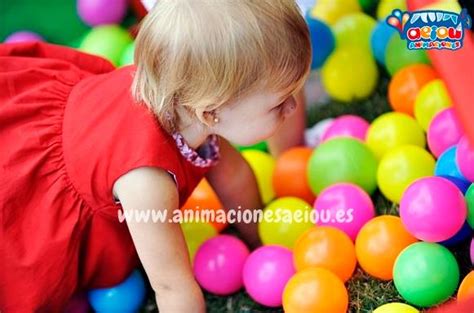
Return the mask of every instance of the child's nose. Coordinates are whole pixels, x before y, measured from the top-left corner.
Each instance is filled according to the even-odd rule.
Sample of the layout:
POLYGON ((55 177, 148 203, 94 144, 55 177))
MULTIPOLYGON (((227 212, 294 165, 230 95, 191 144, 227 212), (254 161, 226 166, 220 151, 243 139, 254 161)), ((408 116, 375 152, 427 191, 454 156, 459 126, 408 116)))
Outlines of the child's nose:
POLYGON ((295 100, 293 96, 292 96, 286 100, 284 106, 283 111, 282 109, 282 114, 284 117, 288 117, 292 115, 295 111, 297 106, 297 102, 295 100))

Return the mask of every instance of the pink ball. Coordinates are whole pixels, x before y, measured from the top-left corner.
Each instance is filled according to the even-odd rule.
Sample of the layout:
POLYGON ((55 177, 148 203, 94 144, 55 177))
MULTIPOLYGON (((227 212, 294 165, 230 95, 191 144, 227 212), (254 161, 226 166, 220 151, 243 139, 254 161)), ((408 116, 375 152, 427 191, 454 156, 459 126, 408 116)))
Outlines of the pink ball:
POLYGON ((314 204, 314 207, 317 212, 317 225, 326 225, 335 227, 345 232, 350 237, 355 240, 359 231, 366 222, 375 217, 375 208, 369 195, 361 188, 355 184, 347 183, 338 183, 328 187, 321 191, 314 204))
POLYGON ((464 136, 459 142, 456 154, 456 161, 459 167, 461 174, 467 179, 472 182, 474 182, 474 146, 469 143, 467 136, 464 136))
POLYGON ((21 31, 10 34, 5 40, 4 43, 11 43, 28 42, 32 42, 37 41, 41 42, 44 41, 43 37, 33 32, 27 31, 21 31))
POLYGON ((336 137, 349 137, 359 139, 363 141, 365 140, 366 134, 369 127, 369 123, 364 119, 358 116, 354 115, 342 115, 334 120, 333 122, 325 132, 322 138, 323 142, 336 137))
POLYGON ((430 124, 427 135, 428 143, 430 150, 434 156, 438 157, 446 150, 450 147, 457 144, 461 138, 463 134, 461 126, 452 108, 447 108, 436 115, 430 124))
POLYGON ((217 295, 228 295, 237 291, 243 286, 242 273, 245 261, 249 254, 249 250, 242 241, 233 236, 227 235, 219 235, 207 241, 201 245, 195 255, 194 262, 194 272, 197 282, 206 290, 217 295))
POLYGON ((284 288, 289 279, 294 275, 295 271, 293 263, 293 256, 291 250, 280 246, 263 246, 252 252, 245 263, 243 271, 243 281, 247 292, 257 303, 271 307, 277 307, 282 305, 282 297, 284 288))
POLYGON ((78 14, 85 23, 91 26, 94 26, 108 24, 120 24, 125 16, 127 9, 128 4, 127 0, 78 0, 77 5, 78 14))
POLYGON ((472 264, 474 265, 474 236, 471 242, 470 249, 470 256, 472 264))
POLYGON ((86 313, 90 312, 90 307, 86 294, 80 293, 72 296, 68 303, 67 303, 66 307, 64 311, 66 313, 86 313))
POLYGON ((467 216, 467 206, 462 193, 455 185, 445 178, 439 177, 426 177, 417 180, 407 188, 402 197, 400 204, 400 216, 405 227, 412 235, 421 240, 429 242, 438 242, 446 240, 454 236, 462 228, 467 216))

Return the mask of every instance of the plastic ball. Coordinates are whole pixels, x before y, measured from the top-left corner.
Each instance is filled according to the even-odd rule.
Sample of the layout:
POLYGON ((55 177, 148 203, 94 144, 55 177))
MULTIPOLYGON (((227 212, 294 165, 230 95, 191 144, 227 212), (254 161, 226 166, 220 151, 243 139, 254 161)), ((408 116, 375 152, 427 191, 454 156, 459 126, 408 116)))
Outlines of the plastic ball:
POLYGON ((322 190, 314 204, 314 208, 318 214, 319 219, 317 222, 318 225, 323 225, 332 226, 341 230, 347 234, 353 240, 355 240, 359 231, 363 225, 375 216, 375 208, 369 195, 361 188, 355 184, 347 183, 336 183, 322 190))
POLYGON ((318 0, 315 6, 309 11, 310 15, 314 18, 318 18, 326 23, 330 26, 334 25, 340 18, 348 14, 361 11, 360 4, 359 6, 358 0, 318 0))
POLYGON ((445 301, 454 294, 458 285, 460 276, 459 269, 456 259, 450 251, 439 244, 423 242, 415 243, 403 250, 395 262, 394 271, 394 281, 396 289, 405 300, 410 303, 422 307, 430 307, 441 303, 445 301))
POLYGON ((459 301, 467 300, 469 298, 474 297, 474 271, 470 271, 465 277, 462 281, 459 288, 457 295, 458 302, 459 301))
POLYGON ((283 308, 286 313, 319 312, 346 313, 348 308, 348 293, 342 281, 334 273, 322 268, 317 267, 306 269, 295 274, 289 281, 284 290, 283 297, 283 308))
POLYGON ((473 230, 474 228, 474 184, 471 184, 467 191, 466 190, 465 197, 468 209, 468 214, 467 221, 473 230))
POLYGON ((368 11, 372 10, 372 8, 374 8, 378 1, 376 0, 359 0, 359 3, 362 9, 367 12, 368 11))
POLYGON ((386 20, 384 19, 394 11, 392 10, 398 9, 402 11, 406 11, 407 9, 407 5, 406 0, 381 0, 378 5, 376 14, 378 19, 381 20, 386 20))
POLYGON ((4 41, 4 43, 11 43, 30 42, 40 42, 44 41, 43 37, 36 33, 29 31, 18 31, 8 36, 4 41))
POLYGON ((433 157, 425 150, 417 146, 409 145, 397 147, 386 153, 380 162, 377 173, 377 180, 379 188, 384 196, 393 202, 399 203, 404 192, 411 183, 420 178, 433 175, 434 171, 435 161, 433 157))
POLYGON ((273 188, 277 197, 286 197, 290 196, 300 198, 309 203, 314 202, 315 196, 309 187, 306 168, 313 150, 311 148, 303 147, 295 147, 284 152, 278 157, 273 175, 273 188))
POLYGON ((310 218, 312 209, 308 203, 300 199, 292 197, 284 197, 273 201, 263 210, 263 217, 258 226, 258 230, 260 238, 263 244, 268 245, 280 245, 292 249, 296 241, 305 231, 314 226, 314 225, 310 218))
POLYGON ((343 232, 336 228, 328 226, 318 226, 310 229, 303 234, 298 240, 294 248, 294 263, 297 270, 301 271, 307 268, 316 267, 321 267, 326 269, 337 275, 344 282, 350 279, 355 269, 357 263, 354 245, 351 239, 343 232))
POLYGON ((471 262, 474 266, 474 236, 471 242, 470 249, 470 256, 471 262))
POLYGON ((459 14, 460 13, 462 8, 457 0, 439 0, 426 6, 421 9, 426 10, 439 10, 451 12, 459 14))
POLYGON ((447 108, 451 106, 452 102, 445 85, 443 81, 439 79, 436 79, 426 84, 422 89, 421 89, 416 98, 415 102, 414 113, 417 120, 424 130, 428 130, 429 126, 433 119, 438 113, 447 108))
POLYGON ((400 216, 406 229, 417 238, 429 242, 437 242, 446 240, 454 236, 462 228, 467 216, 467 207, 463 195, 456 186, 446 179, 439 177, 426 177, 418 180, 407 188, 400 203, 400 216))
POLYGON ((313 153, 308 164, 308 171, 309 183, 311 188, 315 194, 319 194, 323 189, 333 184, 341 182, 346 182, 353 183, 363 188, 367 193, 372 194, 375 190, 377 186, 376 179, 377 161, 371 150, 364 144, 358 140, 350 138, 335 138, 320 145, 313 153))
POLYGON ((463 179, 461 179, 451 176, 443 175, 439 175, 439 177, 442 177, 450 181, 451 182, 464 194, 466 193, 471 184, 471 183, 463 179))
POLYGON ((411 116, 414 116, 414 107, 416 98, 422 87, 431 81, 438 78, 437 74, 431 66, 424 64, 414 64, 403 68, 395 74, 389 84, 388 91, 388 96, 389 102, 394 111, 405 113, 411 116))
POLYGON ((247 292, 253 300, 260 304, 270 307, 277 307, 282 305, 282 301, 283 291, 289 279, 294 275, 295 271, 293 264, 293 255, 290 249, 278 246, 263 246, 252 252, 246 261, 243 270, 243 280, 245 288, 247 292))
POLYGON ((460 230, 452 237, 444 241, 438 242, 441 244, 447 247, 451 247, 456 245, 462 242, 471 236, 473 232, 468 223, 464 221, 464 223, 460 230))
POLYGON ((268 146, 266 141, 262 141, 253 145, 247 146, 236 146, 237 149, 241 152, 247 150, 256 150, 264 152, 268 152, 268 146))
POLYGON ((355 12, 347 15, 339 19, 332 28, 336 39, 336 43, 337 47, 341 47, 347 45, 357 45, 366 48, 367 53, 370 53, 370 39, 372 32, 376 25, 376 21, 370 16, 364 13, 360 12, 355 12))
POLYGON ((120 24, 124 18, 127 11, 128 1, 126 0, 77 0, 77 6, 78 14, 84 22, 90 26, 96 26, 106 24, 120 24))
POLYGON ((104 26, 99 26, 92 29, 85 37, 79 48, 82 51, 104 57, 116 65, 120 64, 120 59, 128 45, 133 41, 129 33, 124 29, 117 25, 106 25, 104 26))
POLYGON ((132 42, 126 47, 121 57, 120 62, 120 66, 124 66, 133 64, 134 62, 135 43, 136 42, 132 42))
POLYGON ((448 108, 443 110, 436 114, 429 125, 427 133, 428 146, 429 146, 431 152, 437 157, 438 157, 445 151, 450 147, 457 144, 461 138, 463 134, 462 127, 452 108, 448 108))
POLYGON ((376 64, 370 53, 363 48, 358 46, 345 46, 337 48, 327 60, 321 71, 322 83, 327 93, 333 98, 340 101, 349 102, 355 99, 362 99, 370 96, 373 92, 378 81, 378 69, 376 64))
POLYGON ((386 21, 379 21, 375 27, 372 32, 370 40, 371 45, 372 53, 375 58, 380 65, 385 65, 385 58, 386 48, 391 37, 396 31, 395 29, 386 23, 386 21))
POLYGON ((272 186, 272 179, 275 166, 275 159, 269 154, 261 151, 255 150, 246 150, 242 152, 242 156, 246 159, 253 171, 256 177, 261 197, 264 204, 268 203, 275 197, 275 193, 272 186))
POLYGON ((200 211, 204 210, 213 211, 216 217, 217 218, 211 221, 207 221, 219 232, 223 230, 227 225, 226 220, 218 220, 218 212, 224 209, 224 207, 219 198, 215 192, 206 179, 202 179, 199 183, 195 188, 185 203, 181 208, 183 214, 187 214, 186 211, 200 211))
POLYGON ((435 176, 448 176, 456 178, 465 181, 469 184, 466 179, 461 173, 456 163, 456 156, 457 146, 453 146, 448 149, 442 153, 436 162, 435 171, 435 176))
POLYGON ((385 62, 386 67, 389 73, 393 76, 400 70, 410 65, 417 64, 431 64, 425 50, 409 50, 407 47, 407 42, 400 38, 399 34, 395 33, 391 37, 386 47, 385 62))
POLYGON ((402 303, 389 303, 381 306, 374 310, 372 313, 420 313, 420 311, 409 305, 402 303))
POLYGON ((189 255, 192 262, 196 253, 199 248, 203 243, 217 235, 217 231, 211 224, 202 222, 181 222, 181 227, 187 246, 189 255))
POLYGON ((397 147, 405 145, 413 145, 424 149, 426 142, 425 135, 422 128, 418 124, 415 119, 403 113, 395 112, 390 112, 381 115, 374 120, 367 131, 366 142, 376 156, 380 159, 389 151, 397 147))
POLYGON ((418 240, 406 230, 400 218, 395 216, 385 215, 376 217, 365 224, 360 231, 357 237, 355 245, 357 258, 359 264, 363 270, 372 276, 382 280, 389 280, 393 279, 393 268, 396 259, 403 249, 416 242, 418 240))
POLYGON ((332 138, 341 137, 349 137, 358 139, 362 141, 365 141, 367 131, 369 127, 369 123, 364 119, 358 116, 354 115, 343 115, 336 118, 331 124, 325 132, 322 138, 323 142, 328 140, 332 138))
POLYGON ((456 153, 456 161, 459 167, 461 173, 468 181, 474 182, 474 145, 470 144, 468 139, 465 135, 458 143, 458 147, 456 153))
POLYGON ((148 12, 156 1, 157 0, 131 0, 130 2, 131 6, 137 17, 139 21, 140 20, 146 16, 148 12))
POLYGON ((93 309, 97 312, 117 312, 132 313, 138 311, 143 304, 145 299, 146 293, 145 283, 143 278, 139 271, 135 270, 125 281, 111 288, 105 288, 95 289, 88 292, 88 299, 93 309))
POLYGON ((200 247, 196 253, 193 266, 195 277, 201 287, 211 293, 218 295, 228 295, 237 291, 243 286, 242 273, 245 262, 249 254, 249 250, 242 241, 233 236, 227 235, 219 235, 207 241, 200 247))
POLYGON ((310 33, 312 46, 312 59, 311 68, 312 70, 320 68, 324 64, 326 60, 329 56, 334 50, 335 46, 335 39, 332 31, 327 24, 320 20, 311 16, 311 14, 307 14, 306 19, 310 33))
POLYGON ((318 147, 322 142, 322 138, 327 130, 333 122, 335 118, 327 118, 320 121, 310 128, 305 130, 305 145, 312 148, 318 147))

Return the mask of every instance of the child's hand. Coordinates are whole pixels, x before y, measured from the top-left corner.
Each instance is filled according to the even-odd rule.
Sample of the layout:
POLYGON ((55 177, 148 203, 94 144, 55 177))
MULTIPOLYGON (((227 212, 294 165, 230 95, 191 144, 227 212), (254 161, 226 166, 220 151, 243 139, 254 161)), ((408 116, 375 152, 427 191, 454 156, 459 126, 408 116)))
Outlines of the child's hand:
POLYGON ((178 288, 171 290, 159 290, 156 294, 156 300, 160 313, 173 313, 177 312, 188 313, 202 313, 206 312, 204 298, 201 290, 195 281, 189 283, 182 286, 175 286, 178 288))

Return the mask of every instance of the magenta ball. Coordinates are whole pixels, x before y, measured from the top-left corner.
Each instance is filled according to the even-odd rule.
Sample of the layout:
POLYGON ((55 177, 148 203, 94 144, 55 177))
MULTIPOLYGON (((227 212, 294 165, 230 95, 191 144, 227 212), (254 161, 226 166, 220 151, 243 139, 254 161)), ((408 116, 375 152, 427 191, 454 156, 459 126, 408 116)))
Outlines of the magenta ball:
POLYGON ((456 161, 459 167, 461 173, 468 181, 474 182, 474 145, 470 144, 466 135, 459 141, 458 147, 456 153, 456 161))
POLYGON ((462 193, 453 183, 446 179, 441 177, 426 177, 417 180, 407 188, 402 197, 400 204, 400 216, 405 227, 412 235, 421 240, 429 242, 438 242, 447 240, 455 235, 462 228, 467 216, 467 206, 462 193))
POLYGON ((474 265, 474 236, 471 242, 470 249, 470 256, 472 264, 474 265))
POLYGON ((427 135, 428 143, 430 150, 434 156, 438 157, 446 150, 450 147, 457 144, 461 138, 463 134, 463 132, 459 121, 455 114, 454 110, 451 108, 447 108, 436 115, 430 124, 427 135))
POLYGON ((365 141, 366 134, 369 127, 369 123, 364 119, 358 116, 354 115, 344 115, 335 119, 325 132, 322 138, 323 142, 336 137, 349 137, 359 139, 365 141))
POLYGON ((194 272, 197 282, 206 290, 217 295, 228 295, 237 291, 243 286, 242 273, 245 261, 249 255, 249 251, 245 244, 240 240, 233 236, 227 235, 219 235, 203 243, 197 251, 194 260, 194 272))
POLYGON ((246 291, 257 303, 270 307, 277 307, 282 305, 282 297, 285 286, 289 279, 294 275, 295 271, 293 263, 293 256, 291 250, 280 246, 263 246, 252 252, 245 263, 243 271, 243 280, 246 291))
POLYGON ((314 204, 317 215, 317 225, 326 225, 335 227, 345 232, 350 237, 355 240, 359 231, 365 223, 375 217, 375 209, 372 201, 369 195, 361 188, 355 184, 347 183, 337 183, 326 188, 319 194, 314 204))
POLYGON ((85 23, 91 26, 94 26, 108 24, 120 24, 125 16, 127 10, 128 0, 78 0, 77 5, 78 14, 85 23))
POLYGON ((30 42, 37 41, 41 42, 44 41, 43 37, 36 33, 28 31, 20 31, 11 34, 5 39, 4 43, 9 43, 30 42))

